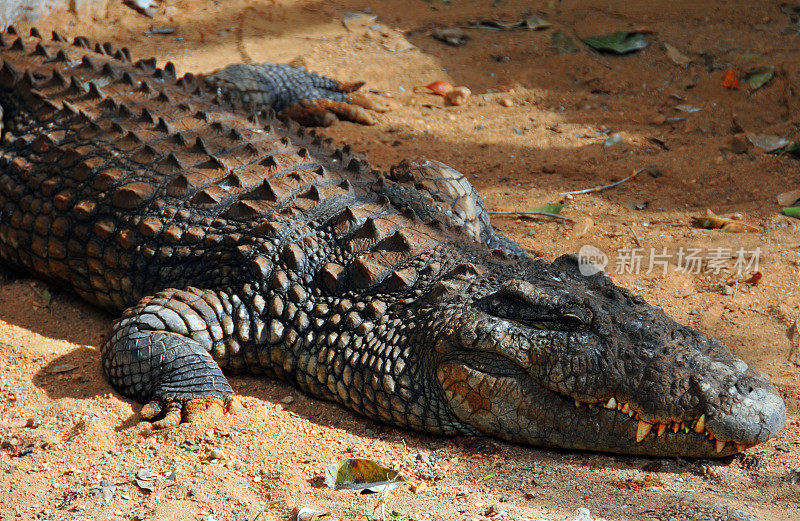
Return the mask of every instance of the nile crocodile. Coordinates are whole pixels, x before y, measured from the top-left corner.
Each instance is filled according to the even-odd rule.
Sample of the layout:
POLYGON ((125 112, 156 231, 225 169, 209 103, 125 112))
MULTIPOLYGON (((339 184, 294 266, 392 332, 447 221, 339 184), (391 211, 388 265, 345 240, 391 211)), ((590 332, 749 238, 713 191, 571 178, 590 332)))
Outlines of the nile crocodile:
POLYGON ((144 405, 141 415, 159 427, 176 425, 205 403, 227 401, 233 392, 221 369, 259 373, 289 381, 311 395, 337 402, 366 417, 419 431, 452 435, 484 434, 533 445, 648 455, 726 456, 777 435, 785 423, 785 406, 774 386, 718 342, 672 320, 662 310, 614 284, 604 273, 581 276, 574 254, 550 262, 526 256, 519 247, 494 232, 479 197, 462 175, 436 162, 404 162, 387 174, 376 171, 349 150, 269 113, 243 113, 190 74, 177 79, 172 63, 157 69, 154 59, 132 62, 128 52, 78 38, 71 45, 61 37, 22 36, 11 30, 0 37, 0 105, 4 111, 0 165, 0 260, 70 290, 97 306, 123 312, 102 349, 102 365, 114 389, 144 405))

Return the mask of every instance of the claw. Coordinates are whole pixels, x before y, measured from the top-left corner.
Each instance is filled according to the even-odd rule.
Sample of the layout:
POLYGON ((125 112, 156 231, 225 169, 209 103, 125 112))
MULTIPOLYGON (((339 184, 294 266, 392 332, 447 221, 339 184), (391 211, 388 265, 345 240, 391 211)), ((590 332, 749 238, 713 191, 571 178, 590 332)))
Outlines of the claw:
POLYGON ((153 422, 153 428, 157 430, 161 430, 177 426, 181 423, 182 416, 181 411, 183 407, 179 401, 167 400, 164 418, 158 421, 153 422))
POLYGON ((140 412, 140 416, 143 420, 151 421, 153 430, 161 430, 177 426, 183 422, 189 423, 206 416, 217 417, 222 415, 224 411, 236 412, 242 407, 233 395, 227 397, 224 401, 217 397, 207 397, 188 400, 185 404, 178 400, 168 399, 164 403, 154 400, 145 405, 140 412), (161 420, 152 421, 163 412, 164 416, 161 420))
POLYGON ((151 420, 159 415, 163 409, 161 403, 158 401, 151 401, 142 407, 140 411, 140 417, 144 420, 151 420))
POLYGON ((361 107, 354 104, 347 103, 324 99, 302 100, 291 105, 279 114, 283 117, 287 117, 305 126, 329 126, 337 120, 350 121, 366 125, 374 125, 377 121, 370 112, 361 107))
POLYGON ((396 108, 397 104, 387 100, 386 101, 373 99, 362 93, 356 93, 348 95, 348 101, 352 104, 357 105, 365 109, 380 113, 388 112, 396 108))

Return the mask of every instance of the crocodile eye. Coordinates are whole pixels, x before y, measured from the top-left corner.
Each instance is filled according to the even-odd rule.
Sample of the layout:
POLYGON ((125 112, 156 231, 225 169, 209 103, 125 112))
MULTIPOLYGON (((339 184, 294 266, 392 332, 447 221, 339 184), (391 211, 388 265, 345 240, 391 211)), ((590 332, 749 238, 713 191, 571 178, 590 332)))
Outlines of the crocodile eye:
POLYGON ((577 330, 582 328, 587 325, 588 325, 584 318, 572 313, 566 313, 560 317, 560 321, 565 329, 573 330, 577 330))
POLYGON ((526 327, 544 330, 574 331, 583 329, 591 323, 592 315, 588 309, 566 310, 560 309, 553 302, 549 305, 533 303, 514 296, 495 294, 478 301, 478 308, 490 315, 510 321, 526 327))

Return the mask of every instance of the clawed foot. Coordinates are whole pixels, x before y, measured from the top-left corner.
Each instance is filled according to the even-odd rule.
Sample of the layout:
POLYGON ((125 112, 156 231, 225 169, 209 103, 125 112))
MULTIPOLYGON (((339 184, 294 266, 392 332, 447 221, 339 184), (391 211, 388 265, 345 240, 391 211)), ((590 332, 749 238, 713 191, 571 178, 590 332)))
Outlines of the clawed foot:
POLYGON ((328 126, 338 120, 355 122, 366 125, 376 124, 374 112, 385 112, 390 109, 390 105, 375 100, 362 93, 355 92, 363 86, 365 82, 342 82, 321 76, 304 68, 281 64, 259 64, 234 64, 203 77, 205 83, 227 98, 240 102, 243 106, 258 110, 271 107, 282 117, 289 118, 305 126, 328 126))
POLYGON ((220 416, 225 412, 234 413, 239 407, 238 399, 233 395, 229 395, 224 400, 215 396, 210 396, 192 399, 186 401, 177 399, 154 400, 145 405, 139 413, 142 420, 151 422, 151 426, 155 431, 174 427, 182 423, 190 423, 207 416, 216 417, 220 416))

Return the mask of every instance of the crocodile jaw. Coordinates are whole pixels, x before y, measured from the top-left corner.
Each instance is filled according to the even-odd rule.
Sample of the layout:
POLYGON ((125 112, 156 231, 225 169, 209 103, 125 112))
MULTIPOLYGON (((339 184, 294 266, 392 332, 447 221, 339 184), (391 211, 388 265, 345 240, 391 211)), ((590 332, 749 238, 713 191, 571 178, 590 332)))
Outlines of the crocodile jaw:
POLYGON ((785 407, 777 392, 763 390, 764 398, 759 407, 760 422, 753 422, 751 417, 733 414, 720 421, 718 427, 709 422, 707 429, 699 433, 688 425, 677 430, 653 428, 616 407, 575 402, 570 398, 540 386, 525 375, 492 375, 458 362, 446 362, 439 365, 437 375, 445 397, 455 415, 462 421, 486 433, 514 442, 540 446, 637 455, 697 457, 725 457, 772 437, 783 427, 785 420, 785 407), (721 425, 728 424, 758 425, 759 434, 756 438, 731 436, 721 425), (642 425, 649 426, 644 433, 642 425), (720 435, 712 434, 717 428, 720 435))

